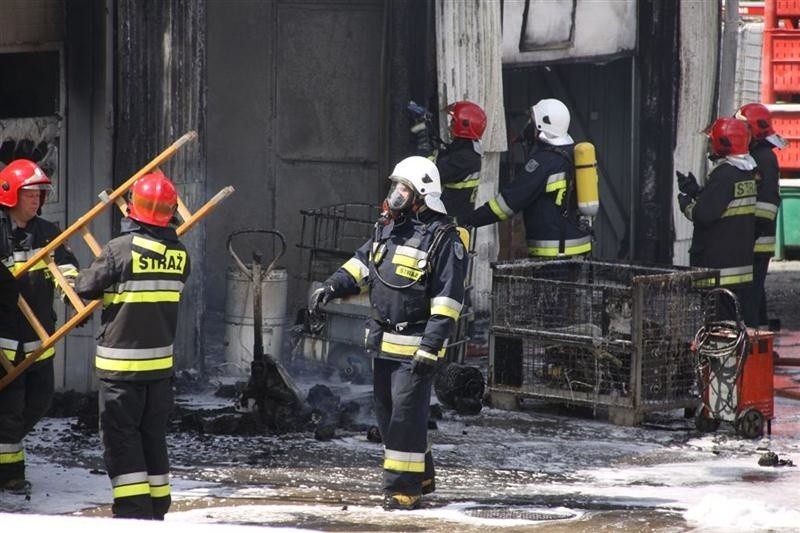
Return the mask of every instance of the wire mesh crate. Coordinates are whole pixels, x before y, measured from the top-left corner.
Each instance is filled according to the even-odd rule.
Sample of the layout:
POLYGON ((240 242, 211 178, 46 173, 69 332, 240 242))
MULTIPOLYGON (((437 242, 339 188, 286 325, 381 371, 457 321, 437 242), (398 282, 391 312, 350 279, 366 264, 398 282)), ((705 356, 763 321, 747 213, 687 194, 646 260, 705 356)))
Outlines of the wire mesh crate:
POLYGON ((343 203, 313 209, 301 210, 302 220, 300 247, 303 260, 303 276, 308 281, 322 281, 343 264, 372 234, 374 225, 380 213, 380 206, 363 203, 343 203))
POLYGON ((703 291, 699 287, 715 281, 717 274, 715 270, 643 266, 617 262, 573 260, 546 261, 522 260, 493 265, 493 296, 490 344, 490 390, 492 394, 551 399, 572 403, 608 406, 616 410, 623 423, 636 423, 644 412, 696 406, 698 399, 694 356, 690 349, 691 341, 704 320, 703 291))

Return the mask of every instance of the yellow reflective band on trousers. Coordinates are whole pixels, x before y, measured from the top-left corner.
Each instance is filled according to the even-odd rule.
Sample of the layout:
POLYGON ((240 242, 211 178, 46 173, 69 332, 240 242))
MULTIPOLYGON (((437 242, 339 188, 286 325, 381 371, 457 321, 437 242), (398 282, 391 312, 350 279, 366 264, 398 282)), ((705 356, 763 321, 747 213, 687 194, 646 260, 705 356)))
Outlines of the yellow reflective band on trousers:
POLYGON ((97 355, 95 359, 95 365, 97 369, 102 370, 122 372, 138 372, 159 370, 170 369, 173 365, 173 356, 156 359, 142 360, 130 360, 110 359, 97 355))
POLYGON ((174 302, 179 302, 180 298, 180 292, 174 291, 138 291, 134 292, 112 293, 105 293, 103 297, 103 305, 106 306, 115 304, 134 303, 151 303, 174 302))
POLYGON ((149 496, 151 492, 149 483, 145 482, 125 485, 113 488, 113 496, 115 499, 128 497, 148 495, 149 496))
POLYGON ((150 488, 150 496, 154 498, 161 498, 169 496, 171 494, 170 485, 166 484, 167 485, 161 485, 157 486, 151 485, 150 488))
POLYGON ((775 241, 776 241, 774 236, 767 236, 763 237, 759 237, 755 242, 754 247, 754 253, 774 253, 775 247, 775 241))
POLYGON ((21 442, 10 444, 0 443, 0 465, 11 465, 24 462, 25 454, 21 442))
MULTIPOLYGON (((740 267, 731 267, 718 269, 720 274, 719 282, 719 286, 729 286, 753 282, 753 269, 751 265, 740 267)), ((693 282, 693 286, 701 288, 711 287, 715 286, 715 278, 705 278, 693 282)))
POLYGON ((425 453, 405 452, 385 449, 384 469, 402 472, 423 473, 425 470, 425 453))

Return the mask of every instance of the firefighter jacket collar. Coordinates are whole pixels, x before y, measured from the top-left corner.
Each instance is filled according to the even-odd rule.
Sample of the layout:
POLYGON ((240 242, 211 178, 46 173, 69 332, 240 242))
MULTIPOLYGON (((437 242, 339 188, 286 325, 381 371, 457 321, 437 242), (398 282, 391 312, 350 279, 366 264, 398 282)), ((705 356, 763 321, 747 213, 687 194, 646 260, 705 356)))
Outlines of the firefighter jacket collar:
POLYGON ((155 226, 139 222, 129 218, 124 218, 121 222, 121 226, 120 231, 122 234, 134 232, 139 232, 146 233, 160 240, 164 240, 174 242, 178 242, 178 237, 174 228, 170 227, 163 227, 155 226))
POLYGON ((728 163, 737 168, 744 171, 749 171, 755 169, 757 165, 753 157, 749 154, 744 154, 742 155, 726 156, 725 159, 728 163))

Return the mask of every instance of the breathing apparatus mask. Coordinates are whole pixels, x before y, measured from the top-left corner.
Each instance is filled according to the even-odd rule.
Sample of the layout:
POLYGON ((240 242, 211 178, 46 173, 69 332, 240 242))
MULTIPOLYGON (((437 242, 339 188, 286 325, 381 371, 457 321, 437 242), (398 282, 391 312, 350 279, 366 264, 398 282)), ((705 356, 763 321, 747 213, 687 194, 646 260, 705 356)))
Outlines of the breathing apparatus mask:
POLYGON ((383 211, 381 216, 385 224, 408 213, 412 213, 416 211, 419 205, 418 196, 412 187, 398 180, 393 180, 383 204, 383 211))

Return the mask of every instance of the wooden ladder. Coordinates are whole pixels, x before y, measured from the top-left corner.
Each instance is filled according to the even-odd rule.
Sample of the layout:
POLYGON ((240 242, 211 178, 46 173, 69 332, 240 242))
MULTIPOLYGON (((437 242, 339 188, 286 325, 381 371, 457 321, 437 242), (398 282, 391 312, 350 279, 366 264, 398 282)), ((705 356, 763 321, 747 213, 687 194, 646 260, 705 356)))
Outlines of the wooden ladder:
MULTIPOLYGON (((189 131, 179 138, 121 185, 112 191, 105 191, 100 194, 101 201, 35 254, 13 274, 18 279, 40 261, 44 262, 60 288, 65 294, 76 311, 74 315, 52 335, 47 332, 35 315, 29 305, 20 294, 18 302, 19 308, 41 340, 41 345, 17 365, 13 365, 6 356, 0 355, 0 364, 4 369, 6 374, 0 380, 0 391, 4 388, 70 331, 90 316, 101 303, 102 299, 92 300, 85 304, 70 285, 54 261, 54 251, 78 231, 96 258, 100 255, 102 248, 89 229, 89 223, 108 206, 113 203, 119 207, 125 217, 127 213, 127 205, 123 197, 140 177, 152 171, 169 159, 183 146, 198 136, 195 131, 189 131)), ((232 185, 224 188, 195 212, 191 213, 182 200, 178 198, 178 215, 182 222, 176 231, 179 236, 185 233, 234 191, 232 185)))

